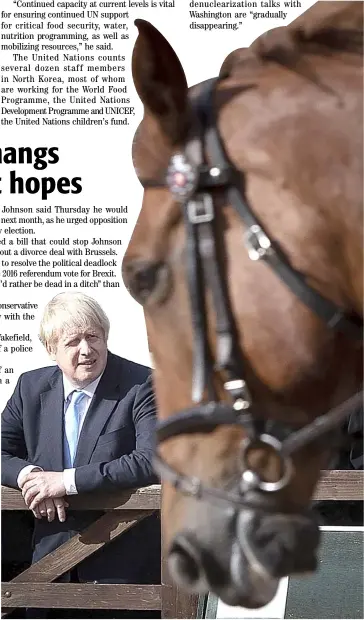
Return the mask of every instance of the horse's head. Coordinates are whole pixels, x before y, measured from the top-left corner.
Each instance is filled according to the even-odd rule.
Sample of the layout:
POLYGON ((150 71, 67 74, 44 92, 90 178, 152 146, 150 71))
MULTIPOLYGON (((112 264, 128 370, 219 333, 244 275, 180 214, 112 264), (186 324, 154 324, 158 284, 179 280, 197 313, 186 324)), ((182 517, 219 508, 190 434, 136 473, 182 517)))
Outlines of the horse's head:
POLYGON ((225 409, 211 409, 214 420, 192 414, 176 419, 174 429, 167 425, 159 453, 172 470, 164 470, 168 478, 178 471, 187 477, 182 493, 167 481, 163 492, 164 536, 169 550, 170 570, 177 582, 193 591, 214 590, 225 602, 253 607, 267 603, 274 596, 280 576, 314 570, 319 531, 308 510, 314 487, 327 461, 331 442, 314 441, 303 445, 289 457, 280 452, 286 426, 295 431, 356 390, 361 378, 361 354, 355 342, 329 327, 318 309, 317 315, 265 260, 251 260, 268 251, 270 257, 277 255, 250 225, 243 222, 235 202, 237 193, 274 242, 294 274, 306 274, 303 289, 322 293, 315 301, 324 299, 347 312, 360 312, 360 264, 361 143, 360 60, 355 55, 321 56, 319 43, 296 71, 250 50, 237 51, 224 64, 220 80, 206 99, 205 85, 188 90, 182 66, 167 40, 147 22, 138 21, 139 34, 133 54, 134 83, 146 110, 136 135, 133 154, 136 172, 146 188, 141 213, 124 260, 123 274, 130 291, 144 305, 150 346, 155 366, 154 377, 160 420, 167 421, 173 413, 204 399, 228 403, 225 409), (256 428, 258 419, 274 421, 279 432, 247 443, 248 426, 256 428), (210 132, 213 115, 226 152, 223 163, 210 132), (189 190, 189 207, 177 197, 189 190), (207 486, 214 492, 197 497, 207 486), (247 423, 234 425, 234 415, 247 423), (250 401, 253 405, 252 414, 245 415, 250 401), (219 185, 215 177, 227 174, 219 185))

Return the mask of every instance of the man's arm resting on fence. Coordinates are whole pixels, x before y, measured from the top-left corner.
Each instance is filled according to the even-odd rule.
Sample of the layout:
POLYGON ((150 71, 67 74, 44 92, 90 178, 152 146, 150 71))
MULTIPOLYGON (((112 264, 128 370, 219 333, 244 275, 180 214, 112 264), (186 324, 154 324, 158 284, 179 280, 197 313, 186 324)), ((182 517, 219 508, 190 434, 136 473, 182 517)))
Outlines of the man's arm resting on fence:
MULTIPOLYGON (((42 471, 40 467, 30 463, 27 459, 27 450, 24 437, 23 426, 22 381, 23 375, 21 375, 18 380, 16 387, 12 396, 9 400, 2 414, 2 436, 1 481, 3 485, 21 489, 30 474, 42 471)), ((65 508, 69 505, 62 497, 56 500, 50 499, 39 502, 36 507, 32 510, 35 517, 38 518, 47 517, 49 521, 53 520, 56 513, 61 521, 65 521, 65 508)))
POLYGON ((8 402, 2 414, 2 446, 1 469, 1 478, 2 484, 14 488, 19 488, 18 483, 18 478, 22 471, 25 467, 34 466, 27 459, 27 451, 24 436, 22 414, 22 401, 21 390, 22 374, 18 380, 15 390, 8 402))

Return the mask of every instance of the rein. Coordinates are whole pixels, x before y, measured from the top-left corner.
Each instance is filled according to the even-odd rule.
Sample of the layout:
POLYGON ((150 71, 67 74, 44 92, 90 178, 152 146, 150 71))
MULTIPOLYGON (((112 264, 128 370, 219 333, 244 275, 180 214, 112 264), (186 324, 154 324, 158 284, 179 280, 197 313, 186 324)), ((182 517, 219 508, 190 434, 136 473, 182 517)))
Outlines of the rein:
POLYGON ((306 275, 295 269, 279 244, 270 238, 259 220, 251 209, 241 188, 241 174, 229 160, 220 135, 212 102, 217 79, 212 79, 205 82, 199 95, 191 102, 198 127, 197 136, 188 137, 183 151, 172 156, 164 184, 149 179, 140 179, 144 188, 168 188, 175 200, 180 204, 186 231, 187 274, 194 336, 194 349, 192 395, 194 406, 157 423, 157 443, 182 434, 208 432, 221 425, 235 425, 244 429, 247 435, 241 446, 241 476, 239 494, 208 487, 198 478, 184 475, 173 468, 157 453, 155 457, 155 467, 158 473, 182 493, 198 498, 247 505, 247 491, 277 492, 289 484, 293 473, 291 454, 337 429, 354 407, 362 403, 362 394, 358 393, 339 406, 299 429, 288 429, 262 418, 252 402, 244 377, 244 357, 238 345, 236 322, 231 307, 226 277, 218 257, 220 247, 224 248, 224 236, 219 228, 214 198, 215 191, 223 192, 245 225, 243 241, 249 257, 253 261, 263 260, 295 295, 331 329, 337 330, 354 339, 362 339, 363 323, 359 317, 351 315, 309 285, 306 275), (249 451, 260 446, 265 446, 276 453, 282 465, 280 480, 268 483, 249 467, 249 451), (205 292, 207 288, 211 293, 216 320, 216 353, 214 361, 208 339, 205 292), (225 378, 224 389, 230 402, 219 402, 213 383, 214 372, 223 372, 225 378), (209 400, 204 402, 206 392, 209 400))

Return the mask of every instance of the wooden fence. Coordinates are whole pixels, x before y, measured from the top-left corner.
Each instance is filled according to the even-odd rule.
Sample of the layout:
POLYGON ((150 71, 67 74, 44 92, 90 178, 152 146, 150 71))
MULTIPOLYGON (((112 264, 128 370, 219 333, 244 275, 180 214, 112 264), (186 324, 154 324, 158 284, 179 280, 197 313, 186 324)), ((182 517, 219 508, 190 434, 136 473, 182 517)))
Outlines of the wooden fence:
MULTIPOLYGON (((80 562, 155 511, 160 509, 161 486, 156 485, 131 492, 116 493, 109 495, 85 494, 68 498, 71 510, 106 510, 105 514, 92 524, 83 532, 74 536, 54 551, 31 566, 9 582, 2 583, 2 604, 3 616, 13 609, 18 607, 59 608, 161 610, 162 618, 197 618, 198 597, 188 595, 177 588, 172 582, 167 571, 166 558, 162 555, 161 584, 145 585, 82 583, 53 583, 60 575, 76 566, 80 562)), ((322 478, 315 495, 315 499, 324 500, 362 500, 363 494, 364 472, 336 470, 323 472, 322 478)), ((20 491, 2 486, 2 510, 26 510, 20 491)))

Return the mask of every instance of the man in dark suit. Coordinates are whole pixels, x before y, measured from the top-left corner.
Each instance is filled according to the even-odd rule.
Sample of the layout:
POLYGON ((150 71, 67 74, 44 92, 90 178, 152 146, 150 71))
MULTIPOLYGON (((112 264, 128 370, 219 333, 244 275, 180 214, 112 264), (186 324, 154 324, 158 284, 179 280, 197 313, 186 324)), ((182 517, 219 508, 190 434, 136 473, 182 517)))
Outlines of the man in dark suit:
MULTIPOLYGON (((146 486, 158 482, 152 470, 152 457, 155 420, 155 404, 150 375, 150 369, 117 356, 106 350, 110 322, 95 300, 83 294, 64 293, 56 296, 47 306, 41 323, 40 338, 57 365, 27 372, 20 376, 16 387, 2 414, 2 484, 21 489, 26 503, 36 517, 35 525, 33 562, 38 560, 84 529, 102 513, 73 511, 68 510, 67 496, 77 493, 102 492, 146 486)), ((148 518, 77 566, 78 580, 120 583, 160 583, 160 536, 159 519, 153 516, 148 518)))

